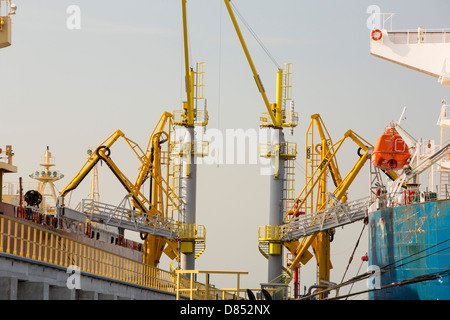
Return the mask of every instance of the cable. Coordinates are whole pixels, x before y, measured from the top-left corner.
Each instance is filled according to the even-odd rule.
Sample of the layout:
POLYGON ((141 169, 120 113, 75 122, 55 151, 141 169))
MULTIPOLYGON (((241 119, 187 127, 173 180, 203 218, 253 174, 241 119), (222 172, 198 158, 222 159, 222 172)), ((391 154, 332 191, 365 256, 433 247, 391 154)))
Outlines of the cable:
POLYGON ((282 69, 281 68, 275 59, 268 50, 251 27, 243 17, 238 10, 232 1, 230 1, 231 5, 233 6, 234 10, 243 23, 247 28, 261 47, 272 61, 278 69, 282 69))
MULTIPOLYGON (((345 276, 352 261, 355 253, 358 246, 363 233, 365 229, 366 224, 363 224, 363 227, 357 241, 352 253, 348 262, 348 264, 345 271, 343 276, 341 280, 341 284, 343 283, 345 276)), ((337 296, 339 292, 339 288, 336 293, 337 296)), ((358 272, 359 274, 359 271, 358 272)))
MULTIPOLYGON (((359 273, 364 262, 365 261, 361 261, 360 266, 357 272, 358 275, 359 273)), ((352 291, 354 283, 352 283, 350 288, 348 292, 349 295, 351 291, 352 291)), ((337 297, 337 292, 336 295, 337 297)), ((347 298, 346 299, 347 301, 347 298)))
POLYGON ((379 288, 370 289, 343 296, 336 297, 332 298, 327 299, 329 300, 337 300, 343 298, 348 298, 348 297, 370 292, 378 290, 389 289, 387 288, 397 287, 405 285, 418 283, 420 282, 434 280, 449 276, 450 276, 450 269, 446 269, 448 270, 441 271, 439 272, 422 275, 407 279, 399 282, 395 282, 387 285, 385 285, 379 288))
POLYGON ((387 272, 394 269, 402 266, 407 264, 421 259, 431 255, 436 254, 443 251, 450 249, 450 247, 449 247, 442 249, 432 253, 426 255, 410 261, 404 263, 397 266, 391 268, 384 272, 387 272))
MULTIPOLYGON (((426 257, 446 250, 450 248, 449 246, 445 248, 410 261, 404 263, 400 265, 387 268, 401 261, 421 253, 425 251, 440 245, 446 242, 450 241, 450 239, 448 239, 422 250, 386 265, 380 269, 380 273, 385 273, 397 268, 426 257)), ((344 286, 366 279, 372 276, 375 271, 367 272, 360 275, 354 277, 338 285, 333 286, 321 291, 320 293, 316 293, 302 298, 303 299, 310 299, 315 296, 327 292, 334 290, 339 289, 344 286)), ((380 288, 381 289, 388 288, 401 285, 414 283, 423 281, 427 280, 434 280, 440 277, 436 277, 431 279, 425 277, 435 274, 427 274, 407 279, 393 284, 386 285, 380 288), (424 277, 427 279, 421 280, 423 276, 424 277)), ((373 291, 378 289, 372 289, 342 296, 337 296, 333 298, 328 298, 333 300, 338 299, 345 298, 356 295, 373 291)), ((436 274, 440 274, 442 278, 442 276, 450 276, 450 269, 435 273, 436 274)))
MULTIPOLYGON (((220 131, 220 121, 221 91, 221 78, 222 56, 222 1, 220 1, 219 24, 219 56, 218 85, 218 100, 217 121, 218 131, 220 131)), ((216 163, 218 169, 219 167, 220 159, 219 156, 220 149, 216 150, 216 163)))

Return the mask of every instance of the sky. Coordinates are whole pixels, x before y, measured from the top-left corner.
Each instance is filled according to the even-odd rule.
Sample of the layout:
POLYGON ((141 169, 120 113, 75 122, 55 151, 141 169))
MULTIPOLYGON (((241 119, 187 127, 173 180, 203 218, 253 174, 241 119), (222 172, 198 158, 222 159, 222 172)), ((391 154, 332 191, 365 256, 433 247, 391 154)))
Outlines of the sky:
MULTIPOLYGON (((1 112, 0 147, 11 144, 15 153, 14 162, 20 173, 7 175, 4 181, 15 181, 20 176, 30 182, 28 175, 36 170, 47 146, 56 158, 56 168, 66 176, 55 185, 60 192, 85 163, 87 147, 96 147, 118 128, 129 138, 144 146, 162 113, 179 109, 185 98, 181 2, 173 0, 136 1, 38 0, 30 1, 16 0, 17 14, 13 17, 12 46, 0 51, 0 108, 1 112), (73 5, 80 9, 80 29, 67 27, 73 12, 67 9, 73 5)), ((450 100, 448 90, 431 77, 373 57, 369 53, 368 7, 375 4, 383 12, 395 13, 392 29, 448 28, 449 1, 385 0, 303 1, 234 0, 233 2, 279 65, 288 62, 293 64, 293 97, 300 121, 292 136, 285 135, 288 141, 297 143, 296 176, 296 194, 304 187, 304 160, 305 133, 313 113, 320 114, 333 140, 338 141, 349 128, 373 144, 392 120, 398 120, 403 108, 407 107, 406 119, 402 124, 414 137, 439 140, 439 130, 436 124, 442 99, 450 100)), ((256 288, 267 279, 267 261, 258 251, 258 227, 268 224, 269 177, 260 174, 260 162, 241 164, 199 165, 197 181, 197 224, 205 225, 207 232, 206 252, 196 261, 196 269, 249 271, 249 275, 242 277, 242 287, 256 288)), ((205 62, 205 94, 210 118, 207 128, 221 131, 258 129, 260 113, 266 110, 222 0, 188 0, 188 16, 191 62, 205 62)), ((332 246, 332 264, 331 281, 340 282, 362 227, 362 222, 337 229, 332 246)), ((274 102, 276 66, 240 22, 249 49, 270 101, 274 102)), ((101 201, 117 205, 126 193, 104 165, 99 172, 101 201)), ((124 145, 111 152, 120 168, 134 180, 138 165, 124 145)), ((349 190, 349 201, 367 196, 369 191, 367 163, 349 190)), ((367 269, 360 259, 367 251, 367 233, 366 229, 346 277, 367 269)), ((350 143, 337 158, 343 175, 357 161, 356 146, 350 143)), ((313 260, 301 269, 301 288, 315 284, 316 268, 313 260)), ((72 205, 89 194, 89 182, 84 181, 73 195, 72 205)), ((234 279, 213 279, 218 288, 234 286, 234 279)))

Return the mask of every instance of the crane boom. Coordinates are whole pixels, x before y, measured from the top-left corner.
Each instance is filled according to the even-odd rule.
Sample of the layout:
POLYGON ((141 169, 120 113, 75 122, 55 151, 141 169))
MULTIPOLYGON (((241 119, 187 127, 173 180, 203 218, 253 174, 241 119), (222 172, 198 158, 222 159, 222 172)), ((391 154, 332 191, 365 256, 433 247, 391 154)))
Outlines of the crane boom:
MULTIPOLYGON (((61 192, 59 196, 59 203, 62 207, 64 204, 64 199, 67 194, 71 191, 78 187, 78 186, 83 180, 86 176, 101 159, 97 152, 93 152, 85 164, 77 174, 65 188, 61 192)), ((124 133, 119 130, 117 130, 103 142, 99 145, 109 148, 121 137, 124 137, 124 133)))
POLYGON ((189 63, 189 59, 187 26, 186 0, 182 0, 182 2, 183 30, 184 53, 185 63, 185 79, 186 83, 187 103, 187 111, 186 126, 194 126, 194 105, 193 100, 194 102, 193 81, 193 70, 191 70, 189 63))
MULTIPOLYGON (((274 115, 271 105, 268 99, 261 81, 259 74, 258 74, 250 54, 240 29, 233 11, 230 5, 231 0, 224 0, 226 6, 231 19, 247 59, 252 72, 259 91, 260 92, 271 119, 274 127, 281 127, 281 105, 278 105, 274 115)), ((277 79, 282 72, 279 68, 277 75, 277 79)))

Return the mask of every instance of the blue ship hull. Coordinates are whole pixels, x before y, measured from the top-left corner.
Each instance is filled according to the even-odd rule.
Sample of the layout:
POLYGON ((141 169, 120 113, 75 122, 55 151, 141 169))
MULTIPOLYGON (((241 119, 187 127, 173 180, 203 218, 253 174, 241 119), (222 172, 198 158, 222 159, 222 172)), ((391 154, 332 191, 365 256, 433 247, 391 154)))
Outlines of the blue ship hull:
POLYGON ((382 289, 385 286, 428 274, 443 272, 450 269, 450 225, 450 200, 441 200, 383 209, 369 214, 369 266, 376 266, 382 269, 392 269, 384 273, 376 274, 370 280, 370 284, 380 289, 369 292, 369 300, 450 300, 450 279, 449 275, 437 279, 382 289))

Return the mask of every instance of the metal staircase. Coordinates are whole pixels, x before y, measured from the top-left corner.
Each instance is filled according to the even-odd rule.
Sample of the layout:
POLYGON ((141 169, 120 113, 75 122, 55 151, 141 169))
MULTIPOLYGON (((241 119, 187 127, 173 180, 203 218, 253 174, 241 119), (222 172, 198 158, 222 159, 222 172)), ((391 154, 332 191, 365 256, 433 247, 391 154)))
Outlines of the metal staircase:
MULTIPOLYGON (((283 272, 279 277, 272 280, 272 282, 279 283, 290 283, 292 279, 292 271, 283 264, 282 268, 283 272)), ((269 241, 259 241, 258 244, 258 249, 263 256, 267 259, 269 258, 269 241)))

